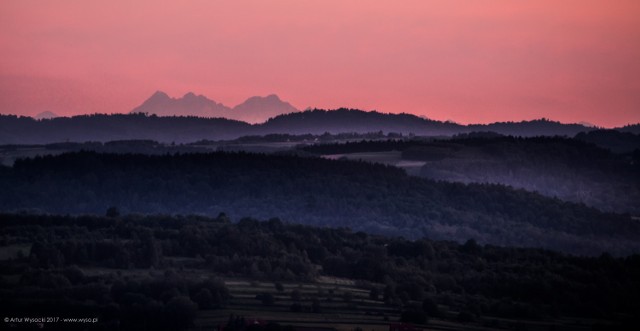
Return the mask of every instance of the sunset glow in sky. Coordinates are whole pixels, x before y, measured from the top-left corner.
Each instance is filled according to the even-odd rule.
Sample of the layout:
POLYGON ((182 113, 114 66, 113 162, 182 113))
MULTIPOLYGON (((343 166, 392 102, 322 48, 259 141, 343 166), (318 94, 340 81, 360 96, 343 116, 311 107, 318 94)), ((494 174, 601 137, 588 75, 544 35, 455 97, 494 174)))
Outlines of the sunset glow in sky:
POLYGON ((640 0, 538 0, 534 1, 490 0, 347 1, 343 0, 292 1, 70 1, 0 0, 0 113, 32 115, 49 110, 61 115, 128 112, 158 89, 178 98, 190 90, 232 107, 251 96, 275 93, 299 109, 348 107, 385 112, 409 112, 435 119, 469 123, 535 119, 545 117, 564 122, 585 121, 608 127, 640 122, 640 0))

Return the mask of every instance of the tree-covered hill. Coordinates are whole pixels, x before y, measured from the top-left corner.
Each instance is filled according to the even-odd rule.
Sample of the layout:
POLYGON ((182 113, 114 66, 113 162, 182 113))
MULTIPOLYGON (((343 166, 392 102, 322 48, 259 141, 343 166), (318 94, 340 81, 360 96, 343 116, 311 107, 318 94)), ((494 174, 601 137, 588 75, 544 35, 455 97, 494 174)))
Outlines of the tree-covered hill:
POLYGON ((640 152, 619 154, 613 152, 628 151, 638 139, 636 135, 609 130, 581 133, 576 138, 552 137, 534 137, 528 138, 493 136, 487 133, 468 134, 445 140, 422 140, 414 139, 378 141, 366 141, 313 145, 301 147, 304 151, 320 155, 392 151, 402 151, 402 160, 425 162, 419 174, 424 177, 436 180, 467 183, 489 183, 500 184, 536 192, 549 197, 557 197, 564 200, 588 205, 604 211, 613 212, 640 214, 640 207, 637 202, 640 198, 640 152), (603 148, 612 147, 614 151, 603 148))
POLYGON ((640 151, 640 133, 635 133, 630 129, 626 131, 628 129, 624 128, 619 130, 597 130, 579 133, 575 138, 579 140, 586 141, 610 150, 615 153, 632 153, 635 151, 640 151))
POLYGON ((161 117, 153 115, 149 116, 142 114, 95 114, 70 117, 59 117, 51 119, 38 120, 28 117, 23 117, 0 115, 0 144, 41 144, 67 142, 77 142, 98 141, 103 142, 117 140, 146 139, 167 142, 190 142, 213 137, 217 139, 232 139, 249 132, 251 125, 244 122, 219 118, 177 117, 161 117))
POLYGON ((617 255, 640 251, 640 224, 628 216, 603 213, 591 208, 497 185, 462 184, 439 182, 408 176, 398 168, 365 162, 339 161, 289 156, 235 153, 187 154, 161 156, 80 152, 15 161, 14 167, 0 167, 0 209, 6 211, 28 210, 55 213, 103 213, 109 206, 116 206, 124 212, 149 213, 195 213, 213 216, 224 210, 234 217, 250 216, 261 218, 280 217, 288 221, 313 225, 337 227, 344 226, 372 233, 403 236, 414 239, 423 237, 462 241, 473 238, 479 242, 504 245, 548 248, 580 254, 599 254, 605 250, 617 255))
POLYGON ((621 132, 627 132, 635 134, 640 134, 640 124, 631 124, 615 129, 621 132))
POLYGON ((515 321, 522 321, 537 329, 580 330, 595 322, 608 329, 637 326, 639 314, 637 300, 640 290, 640 259, 638 255, 618 259, 606 254, 596 257, 576 257, 550 251, 481 245, 472 240, 459 244, 451 242, 424 240, 411 241, 350 231, 285 224, 277 218, 262 222, 247 217, 234 224, 222 213, 217 218, 121 215, 113 213, 108 217, 10 214, 0 214, 0 253, 16 247, 27 247, 26 252, 0 258, 0 309, 9 316, 91 316, 98 320, 91 326, 122 330, 161 329, 175 330, 188 328, 196 316, 242 302, 243 298, 231 295, 223 279, 238 277, 254 282, 263 281, 296 283, 312 283, 320 276, 351 280, 367 298, 356 300, 331 289, 302 292, 303 286, 280 287, 277 293, 255 297, 264 303, 254 314, 260 315, 278 311, 273 301, 286 302, 297 322, 304 321, 303 308, 326 314, 371 314, 372 304, 383 305, 393 318, 385 324, 400 320, 423 324, 434 319, 464 322, 470 330, 482 326, 496 328, 526 327, 515 321), (570 323, 580 317, 580 324, 570 323))
POLYGON ((565 124, 544 119, 518 122, 504 122, 481 125, 464 125, 427 119, 410 114, 389 114, 341 108, 334 110, 321 110, 317 109, 280 115, 270 119, 264 123, 252 125, 244 122, 221 118, 179 117, 181 116, 163 117, 138 113, 134 114, 98 114, 37 120, 30 117, 7 115, 0 115, 0 144, 42 144, 62 142, 73 142, 126 140, 137 139, 184 143, 206 139, 211 140, 233 139, 248 135, 285 134, 321 134, 328 132, 333 134, 346 133, 391 132, 424 136, 445 136, 476 131, 493 131, 503 134, 522 136, 554 135, 569 136, 593 129, 577 124, 565 124))

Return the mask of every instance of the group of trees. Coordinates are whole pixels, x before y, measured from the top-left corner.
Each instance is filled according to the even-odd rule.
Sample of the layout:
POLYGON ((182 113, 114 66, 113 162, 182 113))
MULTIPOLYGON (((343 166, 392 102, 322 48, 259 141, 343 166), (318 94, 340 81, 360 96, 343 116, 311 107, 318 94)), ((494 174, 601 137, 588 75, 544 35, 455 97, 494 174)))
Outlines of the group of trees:
MULTIPOLYGON (((91 325, 91 329, 104 330, 116 329, 127 330, 180 330, 190 326, 199 310, 221 308, 230 300, 230 296, 223 282, 215 279, 197 280, 186 278, 171 270, 161 273, 142 273, 136 276, 115 276, 111 275, 95 276, 85 275, 80 267, 74 266, 44 269, 23 265, 19 259, 17 269, 21 271, 18 284, 5 281, 7 270, 2 272, 3 280, 0 284, 0 293, 3 299, 0 305, 4 313, 13 316, 56 316, 60 318, 94 318, 98 323, 91 325)), ((87 325, 74 325, 70 323, 63 328, 68 329, 83 329, 87 325)))
MULTIPOLYGON (((213 309, 224 306, 231 298, 223 282, 214 279, 202 280, 202 276, 190 277, 174 270, 197 270, 197 274, 242 277, 278 282, 284 280, 312 281, 319 275, 344 277, 356 280, 370 291, 369 296, 401 309, 406 320, 445 316, 440 307, 461 313, 455 317, 463 320, 486 316, 499 316, 513 318, 536 318, 566 316, 589 316, 621 322, 640 314, 636 300, 640 292, 640 257, 636 255, 618 259, 606 254, 596 257, 576 257, 545 250, 508 248, 479 244, 473 240, 460 244, 422 239, 414 241, 370 235, 345 229, 318 228, 285 224, 276 218, 263 222, 247 218, 232 224, 224 214, 216 218, 153 216, 81 217, 16 214, 0 214, 0 229, 6 238, 3 244, 32 243, 30 255, 0 262, 0 290, 4 312, 17 312, 28 307, 82 309, 110 320, 117 320, 132 328, 151 321, 152 317, 173 313, 172 318, 187 326, 197 309, 213 309), (142 269, 152 272, 136 276, 86 276, 84 268, 106 268, 123 270, 142 269), (122 263, 123 253, 132 262, 122 263), (11 282, 18 275, 19 283, 11 282), (155 261, 145 265, 142 260, 155 261)), ((256 298, 266 305, 273 304, 273 296, 263 295, 256 298)), ((300 306, 300 310, 321 311, 319 302, 307 308, 300 306)))

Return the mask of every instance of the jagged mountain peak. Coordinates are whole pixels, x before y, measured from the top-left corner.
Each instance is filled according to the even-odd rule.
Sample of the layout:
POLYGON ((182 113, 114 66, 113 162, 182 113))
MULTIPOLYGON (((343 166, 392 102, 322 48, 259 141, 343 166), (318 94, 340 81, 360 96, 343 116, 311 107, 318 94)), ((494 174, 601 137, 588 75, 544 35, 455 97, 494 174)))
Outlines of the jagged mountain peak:
POLYGON ((202 99, 211 100, 201 94, 199 95, 194 94, 196 93, 190 92, 186 92, 182 98, 183 99, 202 99))
POLYGON ((210 99, 203 95, 192 92, 188 92, 179 98, 173 98, 163 91, 158 90, 139 106, 135 108, 132 112, 154 114, 161 116, 187 116, 210 117, 221 117, 255 123, 263 122, 270 118, 278 115, 290 113, 299 111, 287 102, 283 101, 275 94, 271 94, 264 96, 254 96, 247 99, 242 103, 236 106, 232 109, 222 104, 210 99))
POLYGON ((159 91, 154 92, 152 96, 148 99, 170 99, 170 98, 167 93, 166 93, 162 91, 158 90, 159 91))
POLYGON ((276 116, 295 112, 299 112, 299 110, 287 102, 283 101, 275 94, 270 94, 266 96, 254 96, 249 98, 242 103, 233 108, 234 118, 253 123, 263 122, 271 118, 276 116))
POLYGON ((209 99, 202 95, 197 95, 192 92, 188 92, 181 98, 172 98, 164 92, 157 90, 154 94, 140 105, 132 110, 133 113, 144 113, 153 114, 161 116, 186 116, 209 117, 225 117, 230 108, 224 105, 209 99))
POLYGON ((266 96, 254 96, 250 97, 243 102, 243 104, 249 102, 278 102, 285 103, 275 94, 270 94, 266 96))
POLYGON ((247 98, 244 102, 240 104, 233 108, 236 108, 248 103, 252 103, 273 104, 279 104, 290 105, 288 102, 284 101, 279 97, 275 94, 268 94, 270 95, 262 96, 254 96, 247 98))

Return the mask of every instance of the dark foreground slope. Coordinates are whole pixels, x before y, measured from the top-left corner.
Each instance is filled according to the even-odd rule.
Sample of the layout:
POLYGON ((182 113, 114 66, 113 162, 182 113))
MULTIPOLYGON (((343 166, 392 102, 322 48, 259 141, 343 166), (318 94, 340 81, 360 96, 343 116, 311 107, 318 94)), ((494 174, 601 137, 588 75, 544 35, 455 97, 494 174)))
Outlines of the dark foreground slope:
POLYGON ((402 170, 389 166, 347 161, 333 161, 317 158, 237 153, 191 154, 158 156, 98 154, 91 152, 81 152, 16 161, 13 168, 0 168, 0 209, 6 211, 31 210, 55 213, 102 213, 112 205, 125 212, 150 213, 195 213, 215 215, 224 210, 234 217, 249 216, 263 218, 277 216, 291 222, 334 227, 345 226, 372 233, 403 236, 414 239, 423 237, 462 241, 474 237, 479 243, 549 248, 581 254, 599 254, 605 250, 615 254, 626 254, 640 251, 640 224, 628 216, 603 213, 594 209, 496 185, 469 185, 439 182, 407 176, 402 170))
MULTIPOLYGON (((567 256, 546 250, 502 248, 469 241, 462 245, 450 242, 423 240, 414 241, 355 233, 345 229, 330 229, 283 224, 278 218, 263 222, 245 218, 234 225, 224 214, 216 218, 152 216, 115 216, 110 217, 0 214, 0 299, 0 309, 6 317, 26 317, 89 318, 89 323, 48 323, 45 329, 64 330, 182 330, 196 322, 201 329, 211 330, 227 322, 230 313, 267 320, 273 323, 267 330, 282 330, 274 323, 302 325, 314 320, 316 327, 343 324, 341 330, 352 330, 358 327, 386 330, 389 324, 400 321, 418 323, 428 329, 476 329, 481 326, 499 329, 578 330, 636 328, 640 314, 637 298, 640 294, 640 257, 613 258, 608 255, 592 258, 567 256), (329 276, 337 282, 321 282, 329 276)), ((5 322, 2 326, 19 329, 36 329, 37 323, 5 322)), ((246 330, 266 330, 257 326, 246 330)))

